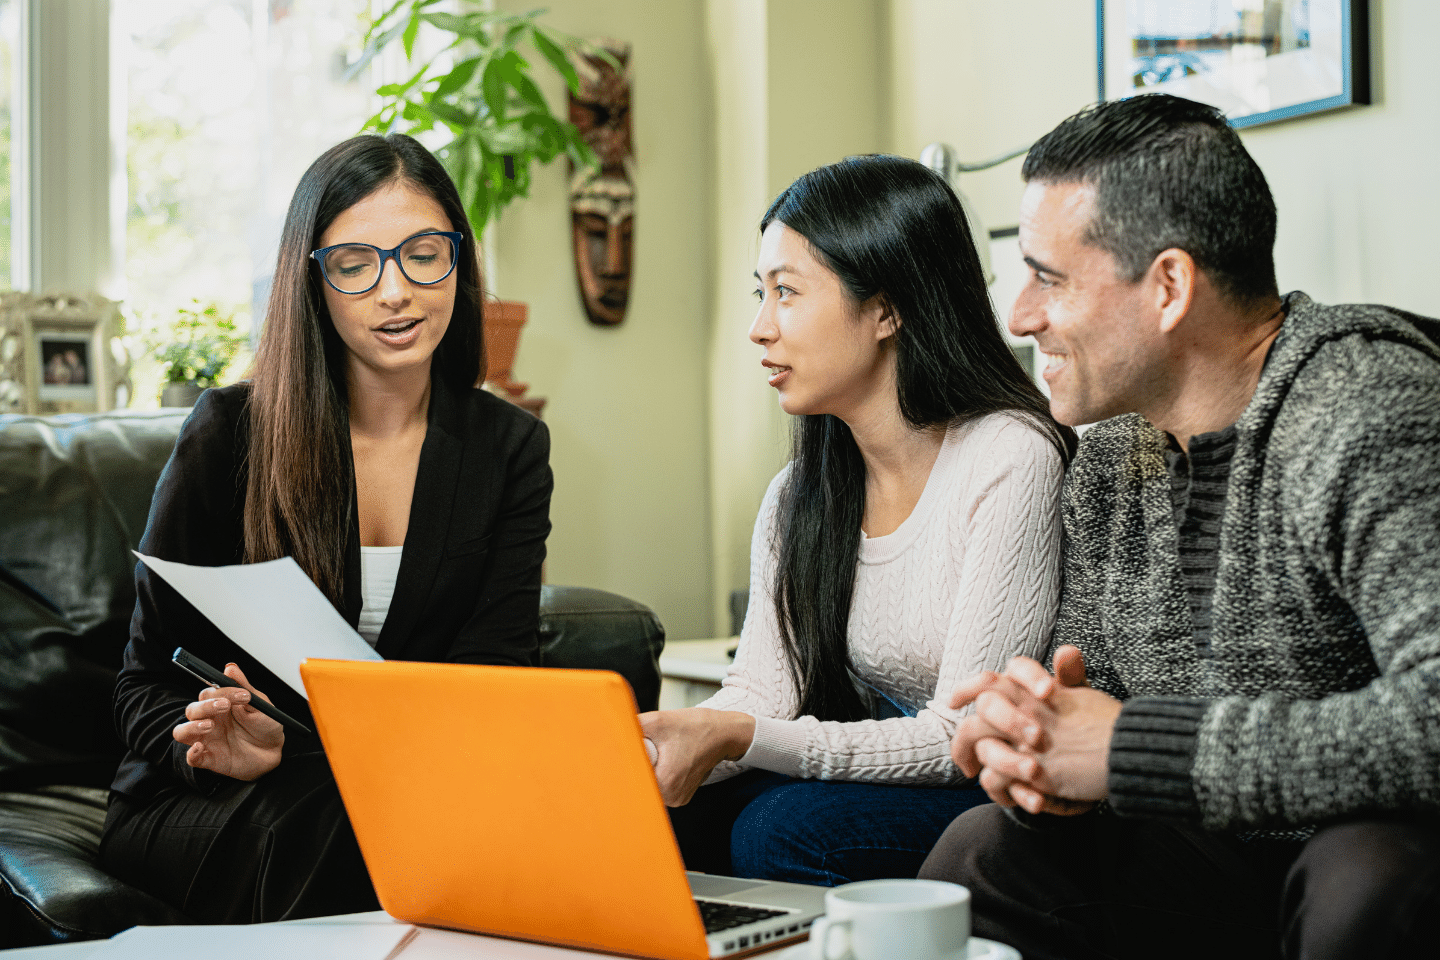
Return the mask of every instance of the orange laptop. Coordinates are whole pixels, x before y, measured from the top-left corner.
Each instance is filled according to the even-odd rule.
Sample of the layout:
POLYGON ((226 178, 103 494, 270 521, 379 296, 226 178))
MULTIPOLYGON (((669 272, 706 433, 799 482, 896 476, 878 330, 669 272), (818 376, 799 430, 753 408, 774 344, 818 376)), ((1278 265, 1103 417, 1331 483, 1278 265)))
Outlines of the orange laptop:
POLYGON ((381 904, 395 918, 410 922, 660 960, 699 960, 742 955, 802 937, 824 909, 824 888, 692 874, 687 876, 649 763, 629 686, 617 673, 593 671, 311 659, 300 667, 314 717, 381 904))

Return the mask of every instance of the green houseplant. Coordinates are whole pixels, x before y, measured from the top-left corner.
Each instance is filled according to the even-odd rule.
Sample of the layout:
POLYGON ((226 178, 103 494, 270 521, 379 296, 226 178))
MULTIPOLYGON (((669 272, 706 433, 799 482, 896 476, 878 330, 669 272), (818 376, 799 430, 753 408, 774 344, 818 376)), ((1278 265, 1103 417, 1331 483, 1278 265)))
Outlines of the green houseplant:
POLYGON ((233 312, 225 313, 216 303, 202 304, 196 299, 191 306, 178 309, 178 318, 169 325, 167 340, 156 345, 155 359, 161 364, 165 386, 160 400, 163 406, 191 406, 204 388, 215 386, 247 341, 247 337, 238 331, 233 312))
POLYGON ((565 51, 576 46, 609 60, 609 55, 574 37, 539 27, 540 9, 518 15, 486 10, 455 14, 431 10, 441 0, 397 0, 371 23, 351 75, 366 67, 384 48, 399 40, 409 66, 415 66, 417 36, 424 25, 452 35, 441 54, 422 63, 408 79, 378 87, 382 108, 366 122, 361 130, 383 134, 398 132, 418 136, 434 149, 456 183, 473 228, 478 232, 513 199, 529 196, 532 163, 547 164, 564 154, 578 166, 596 166, 597 158, 570 122, 553 114, 531 75, 531 64, 520 52, 529 47, 562 76, 572 92, 579 91, 579 78, 565 51))

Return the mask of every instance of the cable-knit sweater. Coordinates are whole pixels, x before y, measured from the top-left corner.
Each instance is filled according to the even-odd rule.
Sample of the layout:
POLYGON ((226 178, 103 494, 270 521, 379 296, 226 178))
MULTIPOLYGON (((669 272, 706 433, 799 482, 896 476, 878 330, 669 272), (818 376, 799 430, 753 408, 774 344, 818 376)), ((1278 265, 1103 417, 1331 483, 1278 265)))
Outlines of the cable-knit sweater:
POLYGON ((723 763, 710 778, 712 782, 751 766, 798 777, 934 785, 962 779, 950 758, 950 742, 959 713, 947 706, 956 683, 984 669, 1002 670, 1013 655, 1040 656, 1053 624, 1059 593, 1059 491, 1064 468, 1052 443, 1032 426, 1010 415, 996 414, 948 430, 921 497, 909 517, 892 534, 861 540, 849 626, 849 650, 856 676, 897 702, 919 710, 916 716, 854 722, 822 722, 811 716, 794 719, 798 696, 780 640, 774 603, 778 497, 789 467, 772 480, 755 525, 751 549, 751 597, 735 661, 719 692, 699 706, 747 712, 757 718, 753 744, 739 763, 723 763))
POLYGON ((1162 432, 1137 415, 1114 418, 1085 433, 1065 486, 1065 589, 1054 641, 1081 646, 1091 684, 1125 701, 1110 748, 1109 800, 1120 814, 1196 820, 1215 830, 1304 828, 1328 819, 1388 811, 1440 811, 1440 322, 1377 306, 1322 306, 1295 292, 1286 298, 1287 314, 1252 399, 1238 421, 1221 523, 1209 645, 1198 648, 1182 577, 1162 432))

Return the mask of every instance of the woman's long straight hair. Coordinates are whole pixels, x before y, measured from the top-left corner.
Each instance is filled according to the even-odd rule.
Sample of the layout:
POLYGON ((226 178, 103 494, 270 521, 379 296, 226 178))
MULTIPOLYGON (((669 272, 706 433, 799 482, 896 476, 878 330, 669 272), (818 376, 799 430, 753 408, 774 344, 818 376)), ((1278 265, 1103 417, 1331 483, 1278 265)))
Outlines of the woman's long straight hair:
POLYGON ((345 560, 353 504, 354 472, 348 420, 347 349, 328 314, 319 267, 308 255, 320 245, 320 238, 341 213, 383 188, 402 184, 434 198, 463 239, 458 252, 456 300, 450 322, 432 360, 431 375, 455 391, 472 387, 483 363, 481 279, 476 242, 454 184, 439 162, 415 140, 399 134, 387 137, 359 136, 338 144, 317 159, 300 179, 286 216, 266 319, 254 365, 248 404, 249 428, 248 476, 244 514, 244 561, 253 563, 290 555, 337 607, 342 607, 345 560))
MULTIPOLYGON (((777 220, 802 236, 819 261, 835 273, 856 305, 880 296, 901 320, 895 339, 898 403, 903 417, 914 429, 959 424, 1006 410, 1029 421, 1049 437, 1067 463, 1075 447, 1075 433, 1052 419, 1047 400, 1020 365, 1002 335, 964 212, 955 194, 937 174, 913 160, 889 156, 859 156, 817 169, 799 178, 777 198, 763 217, 761 232, 777 220)), ((867 718, 869 711, 851 676, 848 630, 865 504, 866 468, 848 425, 830 414, 800 416, 793 429, 790 472, 779 498, 777 569, 773 592, 782 641, 798 694, 797 715, 844 722, 867 718)))

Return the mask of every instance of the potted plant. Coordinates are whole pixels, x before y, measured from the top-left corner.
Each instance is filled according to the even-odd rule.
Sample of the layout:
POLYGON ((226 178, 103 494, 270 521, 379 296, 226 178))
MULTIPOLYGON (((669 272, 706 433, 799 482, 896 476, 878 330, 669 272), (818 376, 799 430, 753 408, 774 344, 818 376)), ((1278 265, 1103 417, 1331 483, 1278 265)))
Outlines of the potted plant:
MULTIPOLYGON (((414 66, 417 36, 425 25, 451 35, 440 55, 425 61, 407 80, 378 87, 382 108, 365 122, 362 131, 411 134, 437 146, 435 152, 453 178, 474 230, 480 231, 513 200, 529 196, 532 163, 547 164, 565 154, 578 167, 598 167, 598 159, 572 123, 553 114, 531 75, 531 65, 521 51, 529 48, 564 78, 572 92, 579 91, 579 79, 566 51, 577 47, 612 63, 611 54, 577 38, 542 28, 537 21, 543 9, 519 15, 490 10, 456 14, 431 10, 441 0, 397 0, 369 25, 362 54, 350 70, 351 76, 370 63, 381 50, 399 40, 408 64, 414 66)), ((525 305, 511 300, 486 303, 485 326, 489 382, 515 397, 525 389, 508 378, 526 312, 525 305)))
POLYGON ((162 367, 165 386, 161 395, 161 405, 167 407, 192 406, 204 389, 215 386, 247 341, 247 336, 238 332, 233 313, 223 313, 216 303, 203 305, 196 299, 191 307, 178 309, 179 316, 170 326, 168 340, 157 347, 156 358, 162 367))

